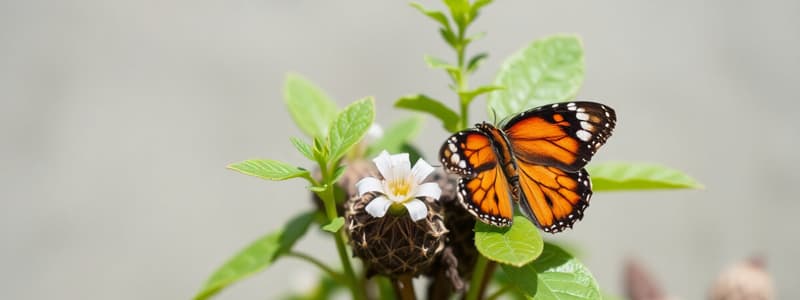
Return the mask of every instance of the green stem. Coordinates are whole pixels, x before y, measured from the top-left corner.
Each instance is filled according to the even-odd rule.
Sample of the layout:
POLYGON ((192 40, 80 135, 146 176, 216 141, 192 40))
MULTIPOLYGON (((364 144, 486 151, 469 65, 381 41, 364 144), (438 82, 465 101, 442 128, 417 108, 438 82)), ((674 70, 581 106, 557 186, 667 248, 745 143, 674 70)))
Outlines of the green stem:
POLYGON ((490 282, 497 267, 497 262, 493 261, 488 261, 487 265, 484 269, 484 273, 478 294, 482 297, 486 292, 488 288, 490 282))
MULTIPOLYGON (((360 300, 366 299, 365 292, 364 290, 359 288, 358 281, 347 253, 343 236, 343 231, 338 231, 340 232, 333 233, 337 249, 352 296, 353 299, 360 300)), ((334 169, 321 166, 322 174, 326 187, 324 191, 318 194, 323 201, 329 222, 339 217, 336 208, 336 201, 334 193, 333 183, 330 179, 331 174, 328 174, 327 170, 334 169)))
POLYGON ((366 299, 365 292, 364 290, 358 287, 358 281, 356 277, 346 251, 344 240, 340 233, 334 233, 335 240, 337 249, 344 268, 345 273, 349 280, 349 284, 353 298, 357 300, 362 300, 366 299))
POLYGON ((493 300, 497 299, 504 294, 509 291, 513 288, 513 287, 514 286, 509 284, 502 287, 496 291, 486 298, 486 300, 493 300))
POLYGON ((486 274, 484 274, 486 270, 488 264, 488 260, 484 255, 480 255, 477 260, 472 276, 470 283, 469 289, 466 298, 468 300, 475 300, 479 299, 482 288, 483 278, 486 274))
POLYGON ((461 121, 460 127, 459 125, 461 131, 462 130, 468 127, 469 127, 469 120, 468 113, 469 103, 465 101, 463 100, 465 99, 459 99, 460 105, 460 112, 461 116, 460 123, 461 121))
POLYGON ((337 272, 327 265, 321 261, 307 254, 299 252, 292 251, 285 254, 286 256, 293 257, 306 261, 316 266, 329 275, 333 279, 338 282, 346 284, 348 280, 341 273, 337 272))
POLYGON ((457 54, 458 75, 454 82, 456 86, 459 99, 460 114, 461 120, 460 129, 468 128, 469 118, 468 116, 469 112, 469 100, 462 96, 462 92, 466 92, 468 89, 468 74, 465 69, 465 62, 466 44, 464 40, 465 28, 460 27, 457 34, 458 45, 455 49, 457 54))
POLYGON ((465 58, 465 51, 466 45, 464 41, 465 39, 465 34, 466 28, 459 26, 458 31, 457 39, 458 43, 458 47, 456 49, 458 57, 458 60, 457 60, 459 68, 463 69, 464 62, 465 58))

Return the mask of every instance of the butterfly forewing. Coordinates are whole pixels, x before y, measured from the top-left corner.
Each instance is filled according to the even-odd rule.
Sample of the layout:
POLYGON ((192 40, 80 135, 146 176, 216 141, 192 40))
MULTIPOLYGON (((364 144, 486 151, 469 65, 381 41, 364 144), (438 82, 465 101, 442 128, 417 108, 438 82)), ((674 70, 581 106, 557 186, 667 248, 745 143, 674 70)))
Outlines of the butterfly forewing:
POLYGON ((596 152, 606 141, 611 134, 616 124, 616 116, 614 110, 602 104, 591 102, 559 103, 535 108, 516 115, 503 126, 516 160, 532 164, 554 166, 565 170, 574 172, 579 170, 585 166, 596 152))
POLYGON ((511 225, 513 213, 512 197, 510 193, 510 185, 502 169, 495 151, 495 144, 486 134, 477 130, 467 130, 455 134, 447 140, 440 151, 441 160, 446 169, 463 177, 458 180, 458 195, 460 203, 472 214, 483 222, 498 226, 507 226, 511 225))

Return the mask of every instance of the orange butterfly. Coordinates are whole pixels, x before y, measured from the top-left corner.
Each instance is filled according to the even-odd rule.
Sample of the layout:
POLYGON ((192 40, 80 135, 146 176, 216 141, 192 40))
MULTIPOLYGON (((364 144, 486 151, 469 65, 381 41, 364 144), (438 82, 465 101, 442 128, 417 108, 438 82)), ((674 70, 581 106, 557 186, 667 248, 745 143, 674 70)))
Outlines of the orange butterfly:
POLYGON ((458 183, 459 200, 468 211, 483 222, 497 226, 508 226, 512 224, 513 211, 512 200, 518 203, 522 212, 540 228, 547 232, 556 233, 569 227, 582 218, 592 193, 589 175, 584 167, 595 153, 607 140, 615 126, 616 116, 613 109, 602 104, 591 102, 568 102, 537 107, 515 115, 501 126, 502 130, 486 122, 477 124, 475 128, 458 132, 447 139, 440 151, 440 158, 446 170, 461 176, 458 183))

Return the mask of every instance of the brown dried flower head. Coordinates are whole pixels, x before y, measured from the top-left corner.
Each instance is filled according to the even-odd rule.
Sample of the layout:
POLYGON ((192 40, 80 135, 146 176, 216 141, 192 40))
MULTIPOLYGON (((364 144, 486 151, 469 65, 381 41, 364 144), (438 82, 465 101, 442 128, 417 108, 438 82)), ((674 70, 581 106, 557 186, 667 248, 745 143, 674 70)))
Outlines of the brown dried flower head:
POLYGON ((405 275, 415 276, 427 271, 444 247, 447 230, 444 225, 441 207, 436 201, 442 192, 437 183, 422 183, 434 169, 421 158, 412 169, 407 154, 390 155, 384 152, 374 160, 382 178, 365 177, 356 184, 358 192, 345 203, 345 216, 347 224, 347 231, 354 255, 361 258, 367 267, 368 275, 381 274, 394 278, 405 275))

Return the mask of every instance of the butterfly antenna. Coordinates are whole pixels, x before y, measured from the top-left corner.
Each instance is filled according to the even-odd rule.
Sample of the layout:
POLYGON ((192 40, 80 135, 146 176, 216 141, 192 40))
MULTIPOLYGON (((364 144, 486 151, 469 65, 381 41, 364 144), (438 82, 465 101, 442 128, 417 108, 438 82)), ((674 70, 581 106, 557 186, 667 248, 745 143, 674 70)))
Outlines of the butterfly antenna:
POLYGON ((490 108, 490 109, 492 113, 492 120, 493 124, 497 124, 497 117, 496 110, 494 108, 490 108))

